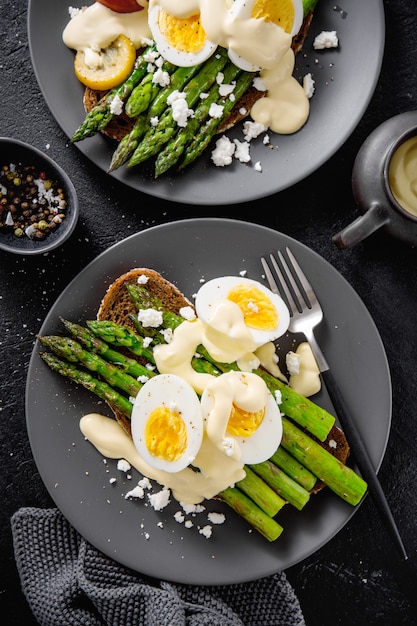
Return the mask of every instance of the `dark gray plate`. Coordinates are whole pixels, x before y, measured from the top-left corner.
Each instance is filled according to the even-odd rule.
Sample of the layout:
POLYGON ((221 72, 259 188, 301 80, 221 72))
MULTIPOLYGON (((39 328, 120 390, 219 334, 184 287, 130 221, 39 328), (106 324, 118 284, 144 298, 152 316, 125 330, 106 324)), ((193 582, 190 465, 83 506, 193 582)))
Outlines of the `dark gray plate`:
MULTIPOLYGON (((341 146, 356 127, 364 113, 374 91, 379 75, 385 40, 385 24, 382 0, 350 0, 344 8, 347 13, 346 17, 332 0, 320 0, 303 53, 298 56, 295 75, 299 80, 310 71, 316 82, 316 90, 311 102, 310 118, 304 128, 295 134, 286 136, 271 135, 271 141, 276 148, 272 150, 264 145, 261 140, 254 141, 251 149, 252 163, 245 165, 237 162, 224 168, 214 166, 210 159, 211 147, 198 161, 180 175, 166 175, 155 181, 150 164, 129 170, 123 167, 111 175, 129 186, 153 196, 193 205, 214 205, 236 203, 264 197, 287 188, 308 176, 330 158, 341 146), (340 42, 337 50, 313 51, 312 40, 323 30, 337 30, 340 42), (262 165, 262 173, 255 171, 253 164, 259 160, 262 165)), ((28 28, 31 57, 37 79, 49 108, 69 138, 84 119, 82 100, 83 88, 75 77, 73 69, 74 53, 66 48, 62 41, 62 32, 69 19, 67 0, 29 0, 28 28)), ((103 170, 107 171, 115 145, 103 136, 97 136, 75 144, 83 153, 103 170)), ((240 125, 228 134, 243 139, 240 125)), ((72 5, 81 6, 86 3, 78 0, 72 5)))
MULTIPOLYGON (((100 550, 121 563, 145 574, 177 582, 196 584, 224 584, 248 581, 285 569, 306 558, 326 543, 347 523, 355 510, 326 489, 314 496, 302 512, 285 507, 278 518, 285 530, 276 542, 270 543, 255 532, 249 532, 249 526, 222 503, 210 501, 207 509, 226 512, 227 522, 215 527, 212 539, 206 539, 194 528, 187 529, 172 518, 179 506, 172 504, 160 514, 142 502, 125 500, 124 495, 138 480, 139 474, 134 471, 132 480, 123 480, 114 460, 104 464, 101 456, 83 437, 78 426, 80 417, 87 412, 98 411, 111 415, 105 405, 48 369, 38 355, 39 345, 35 345, 29 367, 26 392, 27 427, 34 457, 42 479, 59 509, 80 533, 100 550), (118 477, 116 485, 110 485, 109 478, 118 477), (156 527, 159 520, 163 520, 163 528, 156 527)), ((290 245, 301 266, 306 268, 324 308, 325 320, 318 331, 318 338, 366 442, 375 466, 379 468, 386 448, 391 422, 391 384, 386 355, 374 322, 356 293, 340 274, 317 254, 295 240, 268 228, 234 220, 210 218, 179 221, 151 228, 128 238, 112 247, 91 263, 69 284, 50 311, 41 329, 40 334, 62 333, 59 316, 81 323, 94 317, 105 289, 120 274, 134 267, 144 266, 157 269, 191 298, 198 288, 200 280, 247 270, 247 277, 262 280, 260 256, 290 245)), ((327 394, 321 393, 314 399, 329 409, 327 394)), ((206 514, 194 519, 195 524, 205 524, 206 514)))

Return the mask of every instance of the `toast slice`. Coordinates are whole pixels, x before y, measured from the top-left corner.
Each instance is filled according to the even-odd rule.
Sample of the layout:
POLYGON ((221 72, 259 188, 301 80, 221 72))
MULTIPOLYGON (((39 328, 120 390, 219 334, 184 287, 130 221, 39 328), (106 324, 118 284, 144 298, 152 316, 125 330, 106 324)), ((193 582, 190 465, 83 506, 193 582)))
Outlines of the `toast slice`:
MULTIPOLYGON (((161 301, 162 306, 178 314, 183 307, 194 306, 178 288, 155 270, 147 268, 134 268, 117 278, 108 288, 101 302, 97 315, 97 320, 109 320, 128 327, 134 330, 135 326, 128 315, 137 313, 136 307, 132 302, 126 288, 126 284, 137 284, 141 277, 147 277, 146 288, 161 301)), ((337 426, 333 426, 325 442, 318 442, 341 461, 345 464, 349 456, 350 449, 344 433, 337 426)), ((113 410, 116 419, 126 432, 131 435, 130 421, 122 414, 116 410, 113 410)), ((324 487, 324 483, 318 481, 311 493, 316 493, 324 487)))
MULTIPOLYGON (((243 119, 248 116, 254 103, 266 94, 260 91, 251 86, 235 105, 227 119, 218 127, 217 134, 220 134, 231 128, 243 119)), ((134 119, 130 118, 123 112, 120 115, 113 117, 109 123, 101 132, 119 143, 126 134, 130 132, 134 124, 134 119)), ((294 37, 292 43, 292 48, 296 56, 301 50, 310 27, 313 16, 313 9, 305 17, 299 32, 294 37)), ((83 103, 86 114, 95 106, 106 93, 102 91, 96 91, 86 86, 83 98, 83 103)))

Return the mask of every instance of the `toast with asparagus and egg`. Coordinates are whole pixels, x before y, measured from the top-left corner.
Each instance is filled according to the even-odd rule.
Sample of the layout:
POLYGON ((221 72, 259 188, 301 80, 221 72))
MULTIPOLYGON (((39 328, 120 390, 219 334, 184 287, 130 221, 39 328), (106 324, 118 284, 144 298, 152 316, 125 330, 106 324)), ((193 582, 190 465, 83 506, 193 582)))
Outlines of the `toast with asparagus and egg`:
POLYGON ((108 456, 120 459, 127 450, 136 468, 145 476, 171 490, 176 501, 194 504, 213 498, 222 500, 271 542, 278 538, 283 529, 275 517, 285 503, 302 510, 312 495, 327 486, 352 507, 359 503, 368 488, 364 480, 348 465, 349 445, 333 416, 269 371, 267 360, 256 349, 280 337, 289 324, 284 302, 261 283, 247 278, 230 276, 210 280, 200 287, 193 303, 173 284, 152 268, 132 268, 109 285, 100 303, 95 320, 88 320, 85 326, 60 318, 69 337, 58 335, 37 337, 45 350, 39 355, 52 370, 82 386, 106 402, 115 417, 109 418, 95 413, 81 417, 80 427, 86 439, 108 456), (119 451, 116 442, 125 442, 119 451))
MULTIPOLYGON (((85 48, 77 52, 75 59, 76 75, 85 86, 83 102, 87 117, 70 138, 74 143, 100 132, 117 142, 108 171, 112 171, 123 165, 132 167, 153 158, 156 178, 170 169, 182 170, 202 154, 215 136, 225 132, 250 115, 260 128, 286 134, 298 131, 308 119, 309 109, 308 98, 303 88, 292 75, 295 55, 300 52, 311 25, 317 0, 284 0, 280 2, 253 0, 221 0, 210 7, 207 0, 195 0, 195 13, 183 17, 179 12, 171 16, 164 7, 175 8, 168 1, 161 7, 158 0, 150 0, 139 12, 123 13, 125 0, 112 1, 110 10, 107 0, 98 0, 93 7, 101 20, 123 18, 119 37, 102 53, 117 65, 118 54, 132 71, 125 76, 126 71, 117 74, 114 83, 107 81, 106 62, 96 59, 97 71, 91 70, 85 48), (135 44, 137 58, 134 63, 126 31, 133 37, 126 15, 132 20, 136 13, 143 19, 137 24, 150 38, 141 38, 135 44), (214 43, 208 40, 204 27, 213 35, 214 43), (291 101, 293 110, 288 116, 287 99, 291 101), (275 87, 278 77, 281 84, 279 91, 275 87), (112 55, 105 51, 113 47, 112 55), (182 42, 181 32, 187 33, 182 42), (144 25, 146 13, 149 21, 144 25)), ((76 26, 82 32, 84 15, 80 15, 80 25, 69 24, 64 32, 64 40, 69 47, 76 48, 79 37, 70 37, 76 26)), ((94 52, 103 43, 98 38, 94 52)))

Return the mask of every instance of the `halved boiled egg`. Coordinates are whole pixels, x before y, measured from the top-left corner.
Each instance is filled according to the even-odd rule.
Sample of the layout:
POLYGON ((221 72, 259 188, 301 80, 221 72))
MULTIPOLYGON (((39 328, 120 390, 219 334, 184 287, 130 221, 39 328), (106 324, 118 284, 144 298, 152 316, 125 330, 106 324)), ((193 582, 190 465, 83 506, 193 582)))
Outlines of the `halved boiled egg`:
POLYGON ((195 391, 187 382, 177 375, 169 374, 160 374, 151 378, 145 383, 136 396, 132 412, 131 423, 132 437, 136 448, 144 461, 154 468, 168 472, 179 472, 193 462, 201 446, 203 435, 203 424, 201 404, 195 391))
MULTIPOLYGON (((242 22, 250 19, 261 20, 265 23, 275 25, 281 27, 283 31, 292 37, 297 34, 301 27, 303 22, 303 7, 302 0, 235 0, 230 11, 230 15, 233 20, 238 20, 242 22)), ((234 64, 246 71, 257 71, 263 68, 255 65, 237 53, 231 45, 229 48, 229 57, 234 64)))
MULTIPOLYGON (((274 340, 281 336, 287 331, 290 319, 289 310, 282 298, 257 281, 244 277, 226 276, 213 279, 202 285, 196 295, 195 306, 198 317, 207 325, 215 324, 218 320, 223 323, 219 311, 223 302, 230 302, 240 309, 243 318, 243 322, 257 347, 274 340)), ((223 328, 227 328, 227 321, 223 328)))
POLYGON ((282 425, 281 414, 276 401, 267 388, 262 378, 252 373, 235 371, 231 371, 217 377, 207 385, 202 395, 201 403, 207 436, 216 446, 226 454, 245 464, 251 464, 263 462, 271 457, 279 446, 282 436, 282 425))
POLYGON ((168 61, 178 66, 189 67, 197 65, 208 59, 215 52, 216 44, 208 40, 200 19, 199 2, 187 3, 187 12, 174 15, 169 13, 159 4, 158 0, 150 1, 148 13, 148 24, 159 53, 168 61))

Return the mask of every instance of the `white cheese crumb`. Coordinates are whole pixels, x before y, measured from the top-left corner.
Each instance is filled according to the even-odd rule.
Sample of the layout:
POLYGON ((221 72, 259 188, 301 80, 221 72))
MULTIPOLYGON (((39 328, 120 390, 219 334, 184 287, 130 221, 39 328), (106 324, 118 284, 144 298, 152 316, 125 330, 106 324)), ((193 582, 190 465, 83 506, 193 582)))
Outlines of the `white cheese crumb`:
POLYGON ((332 439, 328 441, 328 444, 330 448, 336 448, 337 446, 337 442, 333 439, 332 439))
POLYGON ((183 523, 185 519, 185 518, 184 514, 180 511, 177 511, 173 516, 176 522, 177 521, 179 523, 183 523))
POLYGON ((126 472, 130 471, 131 467, 130 463, 126 460, 124 459, 120 459, 117 464, 117 469, 121 471, 126 473, 126 472))
POLYGON ((149 478, 147 477, 143 477, 143 478, 139 480, 138 485, 145 489, 150 489, 152 488, 152 484, 149 478))
POLYGON ((123 111, 123 101, 120 96, 114 96, 114 97, 110 104, 110 112, 114 115, 120 115, 123 111))
POLYGON ((262 166, 260 161, 257 161, 254 166, 254 169, 259 172, 262 172, 262 166))
POLYGON ((282 394, 280 390, 275 390, 274 394, 275 398, 276 401, 279 406, 282 402, 282 394))
POLYGON ((183 502, 180 502, 180 504, 185 513, 190 514, 200 513, 204 511, 205 510, 205 506, 200 504, 191 504, 183 502))
POLYGON ((250 151, 250 144, 246 141, 242 142, 237 139, 233 139, 236 147, 234 157, 238 160, 243 163, 247 163, 251 160, 250 151))
POLYGON ((336 31, 323 31, 315 37, 313 44, 313 48, 316 50, 332 48, 338 47, 338 37, 336 31))
POLYGON ((179 311, 179 315, 185 319, 189 321, 193 320, 197 317, 196 316, 194 309, 190 306, 184 306, 186 307, 182 307, 179 311))
POLYGON ((209 95, 209 93, 207 92, 201 92, 199 96, 201 98, 199 99, 206 100, 209 95))
POLYGON ((248 141, 259 136, 261 133, 267 131, 268 127, 264 125, 257 122, 249 121, 245 121, 243 126, 243 130, 245 138, 248 141))
POLYGON ((267 88, 264 82, 260 76, 256 76, 253 81, 253 86, 259 91, 265 91, 268 89, 267 88))
POLYGON ((194 524, 193 523, 191 520, 186 520, 184 524, 185 527, 188 528, 192 528, 194 524))
POLYGON ((150 124, 152 127, 156 127, 158 124, 159 120, 158 116, 155 116, 150 118, 150 124))
POLYGON ((176 90, 171 93, 167 99, 167 104, 171 106, 173 119, 177 122, 177 125, 181 127, 185 127, 187 123, 188 118, 194 116, 194 111, 188 108, 188 105, 185 97, 186 93, 176 90))
POLYGON ((235 83, 231 83, 233 84, 223 84, 219 86, 219 95, 223 97, 225 97, 233 93, 233 92, 235 88, 235 83))
POLYGON ((211 537, 212 533, 212 527, 209 525, 207 525, 200 529, 199 528, 199 533, 206 537, 208 539, 211 537))
POLYGON ((315 82, 312 77, 311 73, 309 73, 304 76, 303 81, 303 88, 306 95, 309 99, 312 97, 315 91, 315 82))
POLYGON ((137 283, 142 285, 147 284, 148 280, 149 282, 149 277, 145 275, 140 275, 137 280, 137 283))
POLYGON ((152 78, 152 82, 162 87, 167 87, 170 83, 170 77, 169 73, 159 68, 154 73, 152 78))
POLYGON ((126 493, 125 498, 126 499, 132 498, 136 498, 143 499, 144 495, 144 489, 139 485, 133 488, 133 489, 126 493))
POLYGON ((289 351, 286 355, 286 364, 288 371, 289 375, 295 375, 299 374, 300 368, 300 363, 301 359, 300 355, 292 351, 289 351))
POLYGON ((225 516, 223 513, 209 512, 207 517, 209 521, 213 524, 223 524, 225 521, 225 516))
POLYGON ((221 136, 216 142, 216 146, 211 155, 211 159, 216 166, 223 167, 232 163, 232 159, 234 152, 236 148, 235 144, 226 136, 221 136))
POLYGON ((109 479, 110 484, 113 484, 117 482, 117 479, 113 477, 109 479))
POLYGON ((156 328, 162 325, 163 319, 162 312, 155 309, 141 309, 138 313, 138 319, 142 324, 145 328, 150 327, 156 328))
POLYGON ((140 375, 142 376, 137 377, 138 382, 145 384, 149 379, 149 377, 145 375, 140 375))
POLYGON ((224 109, 224 105, 221 105, 217 103, 213 102, 210 106, 208 115, 213 118, 217 118, 215 119, 221 118, 224 109))
POLYGON ((143 345, 145 348, 150 346, 149 345, 152 343, 153 340, 152 337, 147 337, 143 338, 143 345))
POLYGON ((162 490, 153 494, 148 494, 149 499, 152 507, 157 511, 159 511, 166 507, 170 502, 170 490, 164 487, 162 490))
POLYGON ((168 328, 160 331, 163 337, 165 342, 168 344, 172 342, 173 336, 173 330, 172 328, 168 328))

